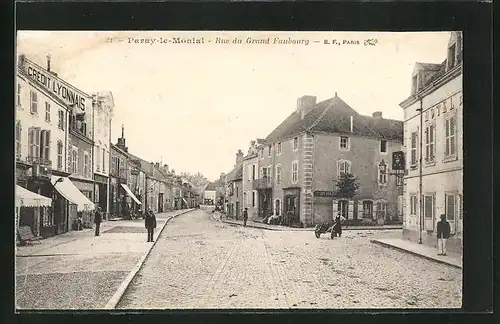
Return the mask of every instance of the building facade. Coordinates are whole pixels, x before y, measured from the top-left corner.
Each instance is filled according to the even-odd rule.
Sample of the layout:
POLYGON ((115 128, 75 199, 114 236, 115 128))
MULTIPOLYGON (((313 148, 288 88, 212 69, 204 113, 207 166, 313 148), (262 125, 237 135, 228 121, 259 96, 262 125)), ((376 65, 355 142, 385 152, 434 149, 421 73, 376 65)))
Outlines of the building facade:
POLYGON ((242 214, 243 208, 243 183, 242 185, 243 168, 242 164, 243 160, 243 153, 240 149, 236 155, 236 163, 234 168, 226 177, 226 211, 228 217, 232 217, 236 219, 240 219, 242 214))
POLYGON ((403 237, 432 246, 436 246, 436 226, 441 214, 445 214, 451 226, 452 236, 447 247, 452 251, 462 253, 463 215, 463 129, 462 78, 462 37, 460 32, 452 32, 449 41, 446 60, 440 64, 416 63, 413 73, 411 95, 400 104, 404 111, 404 147, 407 173, 404 179, 404 210, 403 237))
POLYGON ((109 205, 109 173, 111 137, 111 123, 113 114, 114 102, 113 96, 111 92, 101 92, 93 95, 94 103, 93 108, 93 122, 94 126, 93 139, 93 153, 93 176, 95 184, 94 190, 95 204, 101 208, 104 213, 109 214, 110 210, 109 205))
POLYGON ((336 95, 332 98, 316 104, 315 96, 304 96, 299 98, 296 111, 292 114, 268 136, 259 150, 259 179, 258 183, 259 201, 259 216, 264 217, 273 212, 291 216, 293 222, 308 226, 324 222, 329 222, 338 214, 349 220, 369 219, 381 223, 398 220, 402 212, 398 211, 398 201, 403 189, 396 184, 396 177, 391 175, 390 168, 392 152, 401 151, 403 133, 402 122, 383 118, 381 111, 369 116, 360 115, 336 95), (360 186, 353 197, 340 197, 336 185, 343 173, 355 175, 360 186))
POLYGON ((259 145, 258 141, 251 141, 247 154, 242 160, 242 179, 243 201, 243 208, 247 208, 249 218, 254 218, 258 217, 259 210, 258 207, 259 206, 258 202, 259 200, 257 188, 259 177, 259 162, 258 155, 259 145))
POLYGON ((15 133, 16 149, 15 153, 16 161, 16 182, 27 189, 52 199, 52 206, 48 208, 21 208, 20 215, 20 224, 30 226, 35 235, 50 236, 66 232, 74 228, 77 212, 91 211, 94 207, 88 196, 81 193, 69 178, 73 172, 71 160, 74 151, 71 129, 74 125, 75 117, 80 123, 85 122, 85 115, 92 111, 92 100, 90 96, 61 79, 55 72, 51 70, 49 57, 45 68, 28 59, 22 54, 18 58, 16 85, 16 116, 15 133))

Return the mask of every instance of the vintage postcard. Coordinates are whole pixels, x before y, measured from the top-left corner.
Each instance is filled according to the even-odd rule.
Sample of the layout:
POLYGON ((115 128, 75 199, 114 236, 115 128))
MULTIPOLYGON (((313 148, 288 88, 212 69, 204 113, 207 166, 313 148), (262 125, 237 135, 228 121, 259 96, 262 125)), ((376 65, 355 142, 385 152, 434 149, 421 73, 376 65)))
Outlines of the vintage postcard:
POLYGON ((15 120, 15 297, 17 310, 264 309, 373 309, 460 308, 462 304, 463 173, 462 32, 413 32, 147 31, 114 32, 18 31, 16 49, 15 120))

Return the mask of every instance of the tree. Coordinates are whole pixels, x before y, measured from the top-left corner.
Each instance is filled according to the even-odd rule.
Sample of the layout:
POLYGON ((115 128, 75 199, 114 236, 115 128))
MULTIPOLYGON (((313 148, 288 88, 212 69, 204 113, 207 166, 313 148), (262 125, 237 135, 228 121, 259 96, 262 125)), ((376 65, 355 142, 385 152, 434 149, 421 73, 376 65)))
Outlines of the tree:
POLYGON ((184 173, 181 173, 181 176, 188 180, 193 186, 195 188, 199 190, 203 189, 209 182, 209 180, 203 175, 199 172, 195 174, 191 174, 186 172, 182 172, 184 173))
POLYGON ((359 188, 359 183, 357 177, 350 173, 341 173, 340 177, 336 184, 335 196, 339 198, 343 198, 352 199, 356 194, 356 192, 359 188))

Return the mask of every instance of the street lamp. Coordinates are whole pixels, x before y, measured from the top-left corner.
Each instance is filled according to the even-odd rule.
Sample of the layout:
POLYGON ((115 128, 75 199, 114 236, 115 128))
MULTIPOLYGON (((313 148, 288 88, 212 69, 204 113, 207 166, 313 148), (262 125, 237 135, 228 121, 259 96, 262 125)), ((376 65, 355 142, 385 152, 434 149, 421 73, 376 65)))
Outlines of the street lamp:
POLYGON ((422 223, 424 218, 422 217, 424 208, 423 204, 422 185, 422 162, 423 132, 423 101, 421 96, 417 96, 420 102, 420 108, 415 109, 420 113, 420 133, 419 138, 420 136, 419 143, 419 198, 420 202, 419 219, 419 244, 422 244, 422 233, 423 227, 422 223))

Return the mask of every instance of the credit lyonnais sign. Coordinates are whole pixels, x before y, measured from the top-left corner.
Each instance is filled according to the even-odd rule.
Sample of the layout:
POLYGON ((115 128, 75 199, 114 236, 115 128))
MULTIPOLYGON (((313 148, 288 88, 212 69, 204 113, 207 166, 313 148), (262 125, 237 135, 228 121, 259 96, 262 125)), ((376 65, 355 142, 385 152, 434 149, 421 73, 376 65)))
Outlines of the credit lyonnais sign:
POLYGON ((69 105, 74 105, 84 112, 87 106, 91 104, 91 98, 87 95, 79 90, 62 81, 57 77, 51 74, 30 61, 25 60, 24 65, 24 70, 30 78, 50 92, 54 94, 69 105))
POLYGON ((314 196, 317 197, 334 197, 334 192, 332 191, 314 191, 314 196))

